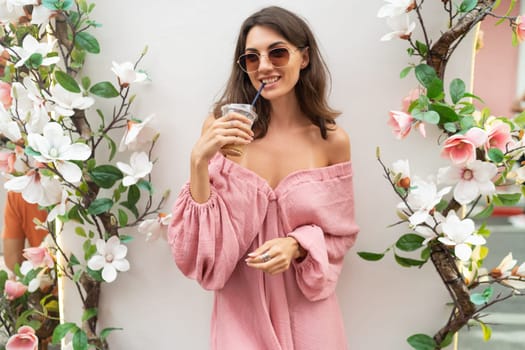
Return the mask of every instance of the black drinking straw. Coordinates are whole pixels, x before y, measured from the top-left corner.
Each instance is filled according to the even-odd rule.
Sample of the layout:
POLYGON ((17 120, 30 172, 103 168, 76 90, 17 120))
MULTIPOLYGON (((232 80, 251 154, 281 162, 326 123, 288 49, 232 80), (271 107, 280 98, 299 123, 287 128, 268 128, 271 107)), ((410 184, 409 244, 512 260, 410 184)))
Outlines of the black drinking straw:
POLYGON ((260 87, 258 91, 251 104, 252 107, 254 107, 256 102, 260 95, 263 89, 266 84, 263 82, 260 87))

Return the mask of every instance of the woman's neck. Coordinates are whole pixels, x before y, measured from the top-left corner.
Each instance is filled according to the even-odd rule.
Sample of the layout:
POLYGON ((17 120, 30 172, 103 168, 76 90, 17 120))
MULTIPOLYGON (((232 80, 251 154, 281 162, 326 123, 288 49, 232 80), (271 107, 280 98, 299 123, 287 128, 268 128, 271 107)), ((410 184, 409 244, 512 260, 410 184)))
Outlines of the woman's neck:
POLYGON ((271 101, 270 124, 274 127, 287 127, 293 125, 304 124, 308 120, 305 116, 301 109, 298 100, 293 92, 290 94, 271 101))

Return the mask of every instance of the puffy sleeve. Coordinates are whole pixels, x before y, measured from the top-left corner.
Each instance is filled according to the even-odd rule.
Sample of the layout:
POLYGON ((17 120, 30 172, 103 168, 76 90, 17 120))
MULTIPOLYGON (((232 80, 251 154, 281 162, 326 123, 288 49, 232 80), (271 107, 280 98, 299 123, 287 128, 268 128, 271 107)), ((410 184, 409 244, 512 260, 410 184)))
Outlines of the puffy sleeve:
POLYGON ((306 182, 296 187, 294 191, 287 196, 284 205, 285 218, 283 218, 289 228, 288 235, 295 238, 308 253, 302 261, 293 263, 295 268, 296 280, 301 291, 305 297, 312 301, 324 299, 334 292, 342 267, 345 254, 354 243, 359 229, 354 220, 354 200, 352 184, 352 175, 350 163, 342 163, 330 168, 315 181, 306 182))
POLYGON ((173 207, 172 213, 173 217, 168 230, 168 240, 175 261, 182 273, 200 283, 203 288, 211 290, 221 289, 229 279, 238 262, 246 253, 261 226, 267 204, 264 194, 260 192, 257 185, 248 179, 243 178, 243 173, 234 171, 232 164, 228 164, 221 160, 220 164, 210 164, 210 173, 211 196, 206 203, 196 203, 191 196, 188 182, 182 189, 173 207))

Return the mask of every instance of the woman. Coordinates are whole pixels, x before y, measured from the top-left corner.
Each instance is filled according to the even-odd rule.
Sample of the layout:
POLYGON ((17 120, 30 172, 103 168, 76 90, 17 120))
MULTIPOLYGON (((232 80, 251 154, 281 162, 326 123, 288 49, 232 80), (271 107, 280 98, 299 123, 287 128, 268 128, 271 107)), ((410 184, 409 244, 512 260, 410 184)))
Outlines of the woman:
POLYGON ((337 298, 334 292, 345 254, 354 242, 358 229, 353 220, 353 202, 349 139, 346 133, 335 125, 334 119, 338 113, 328 107, 326 100, 327 70, 313 35, 305 22, 293 13, 278 7, 270 7, 261 10, 246 19, 241 28, 235 53, 236 60, 225 92, 204 124, 202 134, 192 150, 190 179, 181 192, 173 210, 173 220, 170 226, 169 240, 176 263, 184 274, 198 281, 204 288, 216 291, 212 320, 211 349, 267 349, 271 350, 346 349, 346 341, 337 298), (249 119, 237 113, 220 114, 221 106, 228 103, 250 103, 263 83, 262 97, 255 103, 258 117, 251 130, 249 119), (233 145, 242 146, 242 153, 226 151, 221 148, 233 145))

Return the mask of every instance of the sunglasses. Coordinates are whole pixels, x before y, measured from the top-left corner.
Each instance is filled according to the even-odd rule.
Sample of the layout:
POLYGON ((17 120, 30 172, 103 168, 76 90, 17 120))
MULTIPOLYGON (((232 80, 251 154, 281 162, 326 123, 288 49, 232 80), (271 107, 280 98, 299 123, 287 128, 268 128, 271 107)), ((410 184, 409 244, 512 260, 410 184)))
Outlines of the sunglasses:
POLYGON ((258 53, 254 52, 246 53, 238 57, 237 63, 244 72, 248 73, 252 73, 258 70, 262 56, 266 56, 272 65, 276 68, 280 68, 286 66, 289 62, 291 54, 298 50, 304 49, 306 47, 299 47, 295 49, 290 49, 286 47, 278 47, 270 50, 267 55, 262 55, 258 53))

